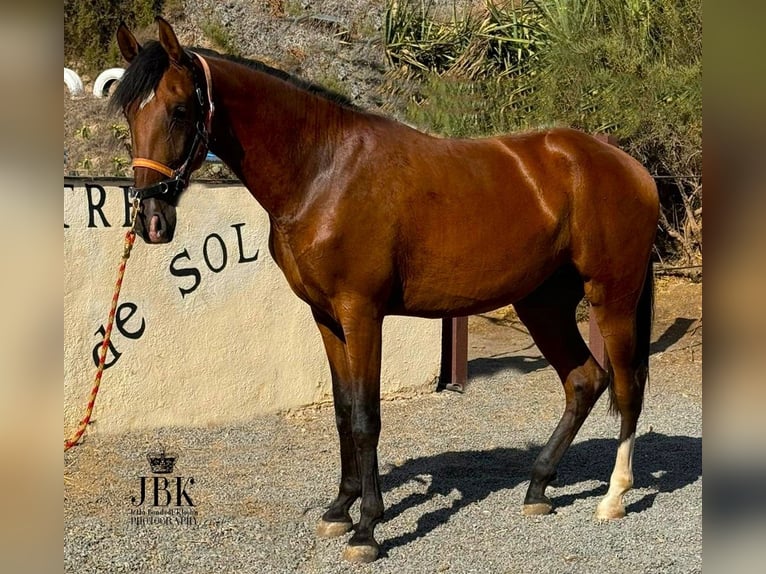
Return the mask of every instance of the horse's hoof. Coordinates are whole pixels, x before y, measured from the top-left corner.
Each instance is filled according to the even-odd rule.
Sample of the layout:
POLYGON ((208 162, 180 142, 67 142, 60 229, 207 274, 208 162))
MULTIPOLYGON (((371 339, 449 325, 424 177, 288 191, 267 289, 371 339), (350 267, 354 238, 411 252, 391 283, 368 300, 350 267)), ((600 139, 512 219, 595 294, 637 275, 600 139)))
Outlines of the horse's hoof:
POLYGON ((546 515, 551 513, 553 509, 552 504, 548 503, 532 503, 528 504, 523 504, 523 513, 525 516, 529 516, 546 515))
POLYGON ((316 535, 321 538, 334 538, 342 535, 348 532, 352 529, 352 522, 331 522, 320 519, 316 529, 316 535))
POLYGON ((377 559, 379 551, 377 546, 365 545, 357 545, 355 546, 347 545, 343 552, 343 558, 352 563, 371 563, 377 559))
POLYGON ((606 506, 599 505, 596 510, 595 515, 595 519, 601 521, 615 520, 623 518, 627 515, 624 506, 621 505, 617 506, 612 505, 606 506))

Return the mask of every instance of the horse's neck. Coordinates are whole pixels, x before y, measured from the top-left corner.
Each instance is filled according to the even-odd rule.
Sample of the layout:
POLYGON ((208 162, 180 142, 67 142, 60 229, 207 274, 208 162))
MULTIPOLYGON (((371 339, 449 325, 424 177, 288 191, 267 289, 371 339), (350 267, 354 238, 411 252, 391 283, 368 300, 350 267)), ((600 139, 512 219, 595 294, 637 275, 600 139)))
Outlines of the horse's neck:
POLYGON ((334 150, 346 129, 357 120, 358 113, 300 89, 268 74, 224 61, 216 60, 213 69, 214 102, 216 107, 210 148, 232 169, 271 216, 277 221, 288 218, 299 210, 307 189, 318 173, 331 162, 334 150))

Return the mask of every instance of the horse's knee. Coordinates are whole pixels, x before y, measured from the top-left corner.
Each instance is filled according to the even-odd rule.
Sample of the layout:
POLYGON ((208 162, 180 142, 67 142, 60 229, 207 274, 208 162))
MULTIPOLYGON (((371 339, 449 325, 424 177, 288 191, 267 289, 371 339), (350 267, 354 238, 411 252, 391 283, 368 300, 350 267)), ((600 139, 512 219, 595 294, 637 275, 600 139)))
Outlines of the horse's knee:
POLYGON ((335 421, 337 430, 339 434, 344 435, 350 434, 352 430, 351 419, 351 408, 346 408, 340 409, 336 408, 336 412, 335 421))
POLYGON ((379 412, 366 409, 358 409, 352 414, 351 421, 351 432, 355 445, 357 449, 376 448, 377 446, 381 429, 381 422, 379 412))

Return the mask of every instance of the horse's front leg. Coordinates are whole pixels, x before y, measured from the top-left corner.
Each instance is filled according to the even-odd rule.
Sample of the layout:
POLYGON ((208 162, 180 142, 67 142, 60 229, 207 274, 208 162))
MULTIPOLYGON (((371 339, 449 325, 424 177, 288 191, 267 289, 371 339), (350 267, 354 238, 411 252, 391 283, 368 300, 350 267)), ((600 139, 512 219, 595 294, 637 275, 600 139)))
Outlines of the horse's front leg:
POLYGON ((348 368, 348 386, 344 392, 349 392, 351 397, 351 430, 361 485, 360 519, 344 553, 344 558, 352 562, 373 562, 379 554, 379 547, 374 537, 374 529, 383 516, 383 504, 379 481, 377 449, 381 426, 380 411, 380 379, 381 361, 382 315, 369 305, 355 301, 345 301, 339 307, 344 310, 344 315, 339 317, 343 330, 348 368))
POLYGON ((336 421, 340 444, 341 476, 338 495, 323 515, 316 529, 317 536, 328 538, 340 536, 351 530, 353 524, 348 510, 361 494, 361 487, 351 424, 352 398, 344 338, 341 327, 336 322, 317 310, 313 310, 314 318, 321 334, 329 363, 331 374, 336 421))

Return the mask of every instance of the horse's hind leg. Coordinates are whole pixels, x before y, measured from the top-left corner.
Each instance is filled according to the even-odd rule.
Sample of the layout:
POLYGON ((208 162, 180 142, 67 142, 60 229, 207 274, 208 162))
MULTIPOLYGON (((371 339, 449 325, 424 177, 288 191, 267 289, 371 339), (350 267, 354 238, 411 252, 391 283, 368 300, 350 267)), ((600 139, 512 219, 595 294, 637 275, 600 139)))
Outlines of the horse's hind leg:
POLYGON ((565 388, 566 404, 564 412, 550 439, 539 454, 533 466, 531 480, 524 501, 524 513, 529 515, 550 513, 552 509, 552 502, 545 494, 545 489, 555 476, 558 463, 570 445, 595 403, 607 386, 607 375, 593 357, 578 330, 576 320, 576 307, 582 297, 582 280, 573 270, 565 270, 555 275, 528 297, 514 305, 520 318, 528 328, 539 349, 557 372, 565 388))
POLYGON ((621 418, 619 442, 615 464, 610 480, 608 493, 598 506, 596 512, 596 519, 622 518, 625 514, 623 495, 631 489, 633 483, 632 462, 636 426, 641 409, 641 393, 637 392, 638 388, 644 386, 639 382, 636 370, 631 366, 634 342, 634 326, 633 317, 629 314, 611 310, 607 307, 594 307, 599 326, 604 336, 608 354, 613 372, 613 405, 619 411, 621 418))
POLYGON ((610 299, 610 291, 604 290, 603 303, 594 305, 593 310, 604 338, 612 370, 611 393, 611 406, 620 413, 621 421, 618 451, 607 494, 598 505, 595 515, 597 519, 615 519, 625 516, 623 497, 633 486, 632 460, 637 422, 642 409, 643 394, 647 376, 651 325, 653 281, 650 267, 637 303, 635 294, 610 299))

